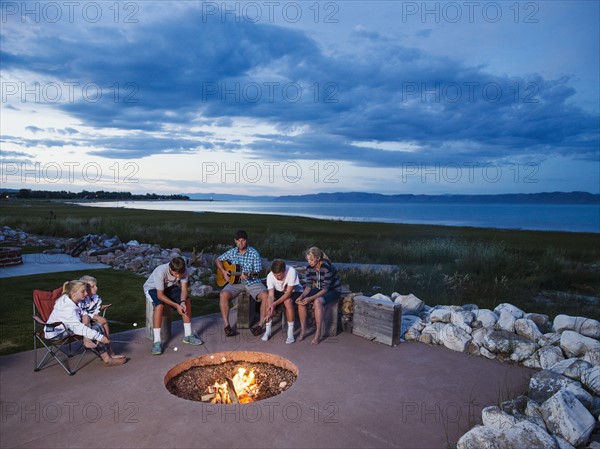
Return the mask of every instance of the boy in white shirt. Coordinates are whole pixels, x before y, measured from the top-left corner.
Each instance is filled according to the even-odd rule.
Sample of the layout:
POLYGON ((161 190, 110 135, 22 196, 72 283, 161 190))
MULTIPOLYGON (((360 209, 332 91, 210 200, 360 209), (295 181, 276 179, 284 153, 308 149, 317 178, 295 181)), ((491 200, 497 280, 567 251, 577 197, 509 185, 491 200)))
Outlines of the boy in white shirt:
POLYGON ((143 287, 147 300, 153 302, 153 340, 152 355, 159 355, 163 352, 160 335, 163 312, 170 313, 170 309, 165 310, 165 306, 169 306, 177 311, 182 318, 184 330, 184 336, 183 343, 195 345, 200 345, 204 342, 192 333, 191 326, 191 304, 188 295, 188 280, 185 260, 180 257, 175 257, 169 263, 160 265, 156 267, 145 283, 143 287))
POLYGON ((287 267, 283 260, 275 259, 272 264, 270 272, 267 277, 268 301, 266 330, 262 338, 263 341, 268 341, 271 335, 272 317, 275 307, 284 304, 286 316, 288 326, 286 344, 294 343, 294 328, 295 314, 294 307, 295 301, 301 294, 303 289, 296 271, 293 267, 287 267))

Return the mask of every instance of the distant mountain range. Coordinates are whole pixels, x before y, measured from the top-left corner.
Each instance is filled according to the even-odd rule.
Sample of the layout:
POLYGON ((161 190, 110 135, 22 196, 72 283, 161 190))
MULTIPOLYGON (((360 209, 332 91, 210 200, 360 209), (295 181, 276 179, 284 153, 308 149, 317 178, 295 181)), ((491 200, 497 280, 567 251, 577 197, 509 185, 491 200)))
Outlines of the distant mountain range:
POLYGON ((254 201, 287 202, 330 203, 344 202, 349 203, 488 203, 522 203, 526 204, 535 203, 562 204, 600 204, 600 194, 594 194, 586 192, 549 192, 526 194, 465 195, 456 194, 446 195, 421 195, 407 194, 387 195, 374 193, 356 192, 339 192, 335 193, 324 193, 300 195, 274 196, 258 196, 204 193, 190 193, 184 194, 192 200, 215 201, 254 201))

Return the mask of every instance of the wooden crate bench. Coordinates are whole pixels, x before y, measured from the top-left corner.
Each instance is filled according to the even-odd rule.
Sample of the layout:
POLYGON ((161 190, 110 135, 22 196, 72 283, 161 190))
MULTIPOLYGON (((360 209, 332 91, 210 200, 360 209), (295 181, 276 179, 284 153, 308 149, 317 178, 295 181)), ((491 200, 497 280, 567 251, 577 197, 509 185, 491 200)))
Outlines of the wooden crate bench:
POLYGON ((255 318, 255 314, 256 302, 252 296, 245 292, 241 292, 237 297, 238 304, 237 307, 237 329, 249 329, 253 323, 255 318))
POLYGON ((364 296, 356 296, 354 299, 353 334, 357 335, 370 340, 393 346, 400 344, 401 306, 390 301, 377 299, 364 296))
MULTIPOLYGON (((251 295, 244 292, 237 296, 238 305, 237 306, 237 329, 249 329, 255 321, 257 313, 256 310, 256 302, 251 295)), ((323 336, 328 336, 332 337, 337 335, 341 331, 340 316, 340 310, 339 303, 341 300, 330 304, 324 307, 323 326, 323 336)), ((285 318, 285 307, 281 304, 274 315, 274 322, 281 320, 282 324, 283 329, 286 323, 285 318)), ((312 308, 310 308, 309 313, 314 314, 312 308)), ((299 314, 296 309, 296 321, 299 314)))

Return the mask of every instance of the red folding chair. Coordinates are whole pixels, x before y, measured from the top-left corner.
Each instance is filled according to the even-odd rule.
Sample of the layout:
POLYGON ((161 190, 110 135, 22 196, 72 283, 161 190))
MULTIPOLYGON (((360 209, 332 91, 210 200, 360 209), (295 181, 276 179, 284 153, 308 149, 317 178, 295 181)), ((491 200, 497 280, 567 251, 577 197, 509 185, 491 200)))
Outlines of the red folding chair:
MULTIPOLYGON (((46 325, 51 326, 57 326, 64 323, 60 322, 47 323, 56 301, 62 294, 62 286, 52 291, 35 290, 33 292, 34 360, 34 371, 40 371, 47 361, 54 359, 58 362, 69 375, 74 375, 77 371, 82 360, 89 349, 81 345, 76 348, 77 352, 74 355, 71 345, 74 343, 81 343, 83 337, 76 335, 70 335, 66 337, 49 339, 45 337, 44 329, 46 325), (65 360, 61 360, 60 353, 63 353, 68 359, 80 352, 81 353, 73 370, 71 370, 65 360), (42 360, 38 363, 37 351, 38 347, 38 342, 47 350, 42 360), (37 328, 41 325, 41 329, 37 328)), ((91 350, 97 355, 96 351, 91 350)))

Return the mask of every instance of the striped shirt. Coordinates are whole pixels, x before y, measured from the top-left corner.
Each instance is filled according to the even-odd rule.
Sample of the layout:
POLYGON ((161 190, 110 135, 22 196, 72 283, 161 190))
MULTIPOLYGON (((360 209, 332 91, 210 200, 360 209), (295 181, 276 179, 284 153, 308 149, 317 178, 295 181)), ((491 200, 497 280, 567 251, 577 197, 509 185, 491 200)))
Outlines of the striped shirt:
POLYGON ((318 270, 308 265, 305 275, 306 277, 303 283, 304 287, 313 288, 317 288, 321 290, 332 291, 332 290, 341 291, 341 281, 338 273, 335 267, 327 260, 323 260, 320 269, 318 270))
POLYGON ((87 315, 93 317, 100 314, 100 309, 102 302, 101 298, 96 294, 91 296, 87 296, 82 300, 78 304, 81 310, 83 315, 87 315))
MULTIPOLYGON (((241 254, 236 246, 223 253, 219 258, 220 261, 228 261, 231 263, 241 266, 241 272, 248 274, 253 274, 256 276, 262 271, 262 260, 260 254, 255 248, 248 246, 245 253, 241 254)), ((246 285, 254 285, 262 282, 259 277, 249 277, 246 282, 246 285)))

